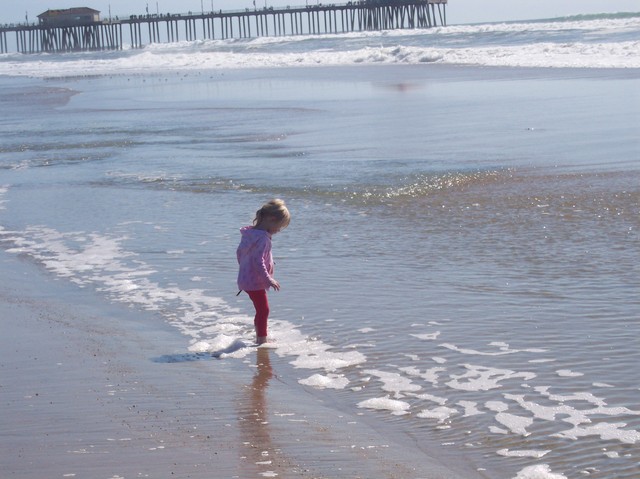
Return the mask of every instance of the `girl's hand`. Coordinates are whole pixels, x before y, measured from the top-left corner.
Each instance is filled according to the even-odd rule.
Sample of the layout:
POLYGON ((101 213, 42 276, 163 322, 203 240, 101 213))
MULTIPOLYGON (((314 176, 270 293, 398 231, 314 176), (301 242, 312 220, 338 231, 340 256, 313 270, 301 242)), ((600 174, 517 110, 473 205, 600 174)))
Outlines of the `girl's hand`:
POLYGON ((271 280, 271 285, 274 289, 274 290, 278 291, 280 290, 280 286, 279 282, 274 279, 271 280))

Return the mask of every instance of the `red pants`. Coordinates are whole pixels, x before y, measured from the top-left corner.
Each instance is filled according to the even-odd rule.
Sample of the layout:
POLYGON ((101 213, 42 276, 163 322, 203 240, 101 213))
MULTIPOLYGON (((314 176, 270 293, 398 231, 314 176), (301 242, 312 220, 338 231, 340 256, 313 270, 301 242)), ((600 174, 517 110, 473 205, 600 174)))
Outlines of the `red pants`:
POLYGON ((254 305, 256 312, 254 320, 254 324, 256 332, 256 336, 261 337, 267 337, 267 322, 270 310, 269 309, 267 294, 267 290, 256 290, 247 292, 254 305))

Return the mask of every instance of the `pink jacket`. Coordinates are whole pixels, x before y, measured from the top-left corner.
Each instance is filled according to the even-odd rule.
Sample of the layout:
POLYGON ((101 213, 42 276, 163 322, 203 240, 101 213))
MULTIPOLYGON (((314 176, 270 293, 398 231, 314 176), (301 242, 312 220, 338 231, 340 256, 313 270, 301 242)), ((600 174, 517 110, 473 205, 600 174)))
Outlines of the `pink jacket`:
POLYGON ((237 249, 237 257, 239 265, 239 270, 237 283, 240 290, 248 291, 263 290, 270 289, 273 278, 274 265, 271 250, 271 234, 263 230, 256 230, 251 226, 247 226, 240 229, 242 237, 241 241, 237 249))

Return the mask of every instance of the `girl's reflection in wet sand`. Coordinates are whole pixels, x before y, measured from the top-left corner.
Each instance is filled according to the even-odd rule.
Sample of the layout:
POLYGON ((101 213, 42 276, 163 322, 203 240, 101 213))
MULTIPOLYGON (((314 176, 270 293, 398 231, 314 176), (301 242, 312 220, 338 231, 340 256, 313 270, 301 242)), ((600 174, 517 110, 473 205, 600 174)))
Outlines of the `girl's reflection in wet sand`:
POLYGON ((243 477, 252 477, 261 476, 273 470, 277 452, 272 443, 269 421, 269 414, 266 393, 269 382, 273 375, 270 359, 270 352, 268 348, 257 348, 256 353, 256 372, 251 383, 245 387, 242 395, 238 403, 238 408, 243 456, 242 461, 243 477))

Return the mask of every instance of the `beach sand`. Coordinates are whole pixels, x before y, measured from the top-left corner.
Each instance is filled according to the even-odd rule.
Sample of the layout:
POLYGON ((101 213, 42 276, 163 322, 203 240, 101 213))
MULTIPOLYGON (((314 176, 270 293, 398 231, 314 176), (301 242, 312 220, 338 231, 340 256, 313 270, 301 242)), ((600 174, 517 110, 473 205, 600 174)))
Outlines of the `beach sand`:
POLYGON ((270 349, 258 349, 245 360, 216 360, 188 354, 184 338, 159 321, 153 322, 153 315, 102 302, 95 294, 50 277, 35 265, 2 252, 0 264, 0 311, 3 333, 0 337, 0 387, 3 411, 0 432, 0 469, 5 477, 31 479, 75 477, 80 478, 249 478, 253 477, 306 478, 434 478, 478 477, 477 471, 465 471, 461 477, 448 470, 446 457, 436 461, 418 447, 414 448, 368 426, 365 418, 341 413, 292 380, 284 371, 292 368, 270 349))

